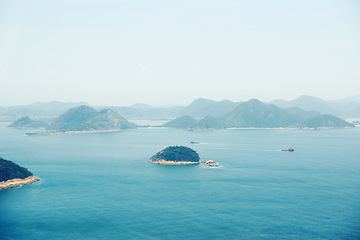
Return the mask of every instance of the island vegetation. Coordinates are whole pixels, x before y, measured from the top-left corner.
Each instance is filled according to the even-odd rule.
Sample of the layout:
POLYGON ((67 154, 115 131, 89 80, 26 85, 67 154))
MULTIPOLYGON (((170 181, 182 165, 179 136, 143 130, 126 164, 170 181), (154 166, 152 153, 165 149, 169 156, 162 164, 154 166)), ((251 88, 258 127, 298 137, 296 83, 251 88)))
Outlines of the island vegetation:
POLYGON ((154 155, 149 159, 150 162, 158 164, 169 165, 182 165, 197 164, 201 162, 201 160, 197 152, 194 150, 188 147, 182 146, 170 146, 160 151, 154 155))
POLYGON ((0 189, 8 188, 31 183, 39 180, 39 178, 35 177, 30 171, 23 167, 22 167, 15 163, 11 161, 0 158, 0 189))
MULTIPOLYGON (((27 135, 41 135, 56 134, 106 132, 137 128, 137 126, 126 119, 138 119, 136 120, 153 119, 172 120, 162 126, 167 127, 195 131, 199 131, 232 128, 283 128, 306 129, 339 128, 351 128, 355 125, 345 121, 338 116, 344 118, 351 115, 341 115, 336 111, 329 111, 334 108, 327 107, 326 102, 307 96, 304 96, 292 102, 286 102, 278 100, 271 103, 265 103, 255 99, 244 102, 232 102, 228 100, 217 102, 212 100, 202 99, 195 100, 187 107, 156 108, 145 104, 136 104, 130 107, 109 107, 99 111, 89 106, 83 105, 69 109, 58 117, 47 127, 45 122, 31 120, 32 115, 36 119, 46 119, 47 122, 55 116, 50 116, 51 113, 56 113, 50 109, 56 106, 62 107, 74 105, 56 103, 42 104, 37 104, 21 108, 3 108, 9 118, 22 116, 27 112, 29 117, 22 117, 9 126, 16 128, 29 128, 46 127, 47 132, 27 133, 27 135), (314 108, 311 106, 319 106, 314 108)), ((7 119, 7 117, 2 118, 0 113, 0 119, 7 119)), ((96 107, 96 109, 100 109, 103 107, 96 107)))

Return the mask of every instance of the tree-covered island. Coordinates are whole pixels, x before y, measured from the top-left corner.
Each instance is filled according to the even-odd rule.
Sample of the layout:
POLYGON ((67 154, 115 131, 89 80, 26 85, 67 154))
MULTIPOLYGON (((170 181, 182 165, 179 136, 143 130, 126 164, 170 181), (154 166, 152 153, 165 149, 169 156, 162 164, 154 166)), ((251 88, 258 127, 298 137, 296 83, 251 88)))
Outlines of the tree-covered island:
POLYGON ((182 146, 170 146, 160 151, 151 157, 148 161, 149 161, 156 164, 169 165, 183 165, 198 164, 202 161, 201 160, 197 152, 192 149, 188 147, 182 146))
POLYGON ((26 184, 29 184, 40 180, 40 179, 36 177, 28 170, 11 161, 0 158, 0 190, 2 189, 14 187, 26 184))

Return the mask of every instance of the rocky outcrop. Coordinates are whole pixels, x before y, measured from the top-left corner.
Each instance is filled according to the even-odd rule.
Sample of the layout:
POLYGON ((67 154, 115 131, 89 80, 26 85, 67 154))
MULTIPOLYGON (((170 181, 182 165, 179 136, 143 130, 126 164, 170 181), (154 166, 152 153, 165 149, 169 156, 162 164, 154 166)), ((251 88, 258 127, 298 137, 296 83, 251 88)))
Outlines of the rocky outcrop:
POLYGON ((148 161, 152 163, 164 165, 189 165, 198 164, 202 161, 200 159, 198 162, 182 161, 167 161, 163 159, 157 160, 149 159, 148 161))
POLYGON ((40 179, 38 177, 32 176, 26 177, 28 178, 22 179, 18 178, 5 181, 0 182, 0 190, 19 186, 28 184, 39 181, 40 179))
POLYGON ((212 160, 209 160, 205 162, 204 165, 205 168, 215 168, 219 167, 217 162, 216 162, 212 160))

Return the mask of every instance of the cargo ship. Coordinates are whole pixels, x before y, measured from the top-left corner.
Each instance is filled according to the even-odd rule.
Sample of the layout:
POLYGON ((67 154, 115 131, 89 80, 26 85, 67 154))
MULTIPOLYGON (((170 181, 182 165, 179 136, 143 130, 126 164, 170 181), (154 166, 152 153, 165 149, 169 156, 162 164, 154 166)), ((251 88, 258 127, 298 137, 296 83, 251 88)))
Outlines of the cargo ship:
POLYGON ((282 151, 286 151, 293 152, 294 150, 294 148, 290 147, 292 148, 287 149, 283 149, 282 151))

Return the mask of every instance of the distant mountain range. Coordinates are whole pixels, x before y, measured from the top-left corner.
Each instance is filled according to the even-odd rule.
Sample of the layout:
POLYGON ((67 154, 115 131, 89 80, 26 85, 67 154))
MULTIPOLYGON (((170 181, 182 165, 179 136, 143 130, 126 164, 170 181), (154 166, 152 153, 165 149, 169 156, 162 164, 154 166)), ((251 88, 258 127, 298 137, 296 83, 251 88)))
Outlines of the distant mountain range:
POLYGON ((348 98, 336 101, 326 101, 316 97, 308 96, 303 95, 296 99, 289 101, 281 100, 277 100, 270 102, 270 103, 282 108, 298 107, 306 111, 316 111, 325 114, 331 114, 340 117, 349 118, 356 117, 360 117, 360 96, 348 98))
MULTIPOLYGON (((189 106, 165 107, 155 107, 145 104, 137 104, 126 107, 113 106, 109 107, 93 106, 86 110, 88 125, 81 125, 81 129, 87 128, 100 129, 101 124, 112 121, 113 126, 125 126, 124 121, 131 120, 169 120, 176 119, 176 121, 169 122, 166 126, 183 128, 185 126, 197 129, 214 128, 219 129, 229 127, 259 127, 298 126, 296 127, 325 125, 330 126, 332 121, 335 127, 343 124, 328 115, 330 114, 338 117, 347 118, 353 118, 360 117, 360 96, 348 98, 336 101, 326 101, 315 97, 307 96, 302 96, 298 98, 290 101, 280 100, 276 100, 266 104, 254 99, 246 102, 233 102, 228 100, 216 101, 201 98, 194 100, 189 106), (328 121, 326 125, 324 121, 328 121)), ((28 105, 8 107, 0 107, 0 121, 13 121, 20 120, 11 127, 27 127, 31 128, 37 125, 36 120, 42 120, 50 124, 49 129, 71 129, 62 125, 67 121, 64 116, 60 115, 72 108, 76 108, 85 104, 81 103, 64 103, 55 101, 47 103, 36 103, 28 105), (27 115, 29 118, 22 118, 27 115)), ((72 129, 76 129, 75 123, 68 124, 72 129)), ((71 111, 67 113, 71 115, 71 111)))
POLYGON ((45 120, 49 122, 63 113, 69 109, 74 107, 84 105, 88 105, 87 103, 81 102, 77 103, 69 102, 66 103, 57 101, 51 101, 53 102, 41 103, 35 103, 27 105, 23 105, 7 107, 0 107, 0 121, 7 121, 11 122, 16 120, 22 117, 27 116, 32 119, 36 120, 41 119, 45 120))
MULTIPOLYGON (((196 119, 200 119, 209 116, 218 118, 230 112, 243 102, 233 102, 228 100, 216 101, 201 98, 194 100, 189 106, 163 107, 155 107, 145 104, 136 104, 127 107, 117 106, 103 107, 105 106, 92 106, 95 110, 109 109, 117 113, 123 117, 130 120, 154 120, 165 119, 163 120, 173 119, 182 116, 189 116, 196 119)), ((298 98, 290 101, 280 100, 276 100, 269 103, 281 108, 299 108, 306 111, 318 112, 324 114, 331 114, 343 118, 356 118, 360 117, 360 94, 359 96, 351 97, 335 101, 327 101, 311 96, 301 96, 298 98)), ((0 121, 8 121, 12 122, 24 116, 28 116, 32 119, 37 120, 42 119, 49 123, 64 112, 71 108, 83 105, 89 105, 83 102, 75 103, 65 103, 54 101, 46 103, 35 103, 28 105, 5 107, 0 107, 0 121)))
POLYGON ((164 124, 165 127, 169 127, 190 130, 214 129, 231 128, 279 128, 283 127, 292 128, 335 128, 354 127, 354 125, 332 115, 326 114, 322 114, 313 111, 309 112, 303 110, 299 108, 282 109, 272 104, 265 104, 256 99, 252 99, 239 105, 233 110, 220 117, 216 118, 211 116, 205 117, 200 120, 196 120, 189 116, 183 116, 164 124))

